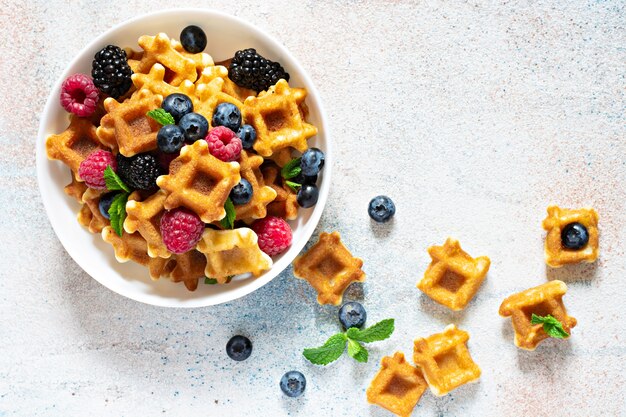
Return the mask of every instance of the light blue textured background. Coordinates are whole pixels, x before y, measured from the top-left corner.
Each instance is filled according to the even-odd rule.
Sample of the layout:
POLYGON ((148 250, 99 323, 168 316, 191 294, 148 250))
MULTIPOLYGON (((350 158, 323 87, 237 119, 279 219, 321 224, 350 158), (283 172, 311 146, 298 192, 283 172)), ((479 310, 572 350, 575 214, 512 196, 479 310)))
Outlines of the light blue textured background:
POLYGON ((626 340, 624 329, 626 298, 625 243, 626 120, 625 116, 626 10, 623 1, 528 2, 488 1, 190 1, 4 1, 0 1, 0 109, 0 199, 3 266, 0 271, 0 416, 386 416, 390 414, 365 402, 365 390, 382 356, 401 349, 410 357, 413 338, 438 332, 450 321, 469 331, 471 353, 484 372, 480 381, 439 399, 426 392, 414 416, 625 416, 626 340), (299 354, 304 347, 318 345, 337 330, 336 308, 317 306, 312 289, 288 270, 258 292, 223 306, 191 310, 170 310, 138 304, 110 292, 81 271, 59 244, 45 216, 35 179, 34 144, 40 113, 51 86, 68 62, 89 40, 118 22, 145 12, 176 6, 212 6, 248 20, 280 39, 310 71, 326 105, 337 158, 331 196, 318 230, 339 230, 352 253, 364 259, 367 283, 350 289, 347 297, 365 303, 371 323, 383 318, 395 317, 398 329, 389 340, 372 346, 368 365, 343 358, 325 369, 307 364, 299 354), (496 314, 505 295, 545 282, 546 278, 566 280, 570 288, 564 302, 579 322, 569 342, 546 341, 534 354, 513 347, 510 323, 496 314), (420 294, 415 285, 429 261, 425 249, 432 244, 441 244, 448 235, 456 237, 471 254, 491 256, 492 266, 485 284, 465 312, 451 313, 420 294), (543 265, 541 221, 550 202, 572 207, 590 205, 598 210, 601 221, 601 258, 596 264, 551 271, 543 265), (365 208, 372 195, 389 194, 399 207, 394 223, 380 228, 370 222, 365 208), (289 369, 303 370, 309 380, 306 394, 298 399, 286 399, 277 387, 280 376, 289 369), (247 334, 255 344, 252 358, 239 364, 228 359, 223 348, 230 335, 247 334))

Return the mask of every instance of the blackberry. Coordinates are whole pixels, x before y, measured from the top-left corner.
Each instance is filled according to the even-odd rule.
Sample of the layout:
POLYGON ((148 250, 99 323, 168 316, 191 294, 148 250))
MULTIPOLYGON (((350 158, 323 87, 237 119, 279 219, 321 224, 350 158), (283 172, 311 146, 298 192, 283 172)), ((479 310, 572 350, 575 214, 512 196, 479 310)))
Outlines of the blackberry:
POLYGON ((95 54, 92 64, 92 76, 95 86, 102 92, 116 99, 125 94, 130 88, 132 84, 131 77, 133 72, 128 64, 127 59, 126 52, 117 46, 113 45, 108 45, 95 54))
POLYGON ((276 84, 277 80, 284 79, 289 82, 289 75, 279 63, 271 61, 258 54, 255 49, 251 48, 243 50, 237 51, 234 56, 229 67, 229 78, 239 86, 257 91, 267 90, 270 86, 276 84))
POLYGON ((117 173, 127 185, 134 189, 145 190, 153 190, 157 187, 156 182, 157 177, 162 174, 158 162, 154 156, 150 154, 145 153, 136 155, 132 157, 126 157, 121 154, 117 155, 118 168, 117 173))

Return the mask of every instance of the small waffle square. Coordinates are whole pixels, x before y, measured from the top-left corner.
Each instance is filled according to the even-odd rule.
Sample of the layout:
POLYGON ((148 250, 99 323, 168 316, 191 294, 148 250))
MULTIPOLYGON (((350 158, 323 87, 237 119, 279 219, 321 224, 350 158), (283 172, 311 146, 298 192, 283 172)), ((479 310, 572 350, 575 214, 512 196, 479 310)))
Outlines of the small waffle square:
POLYGON ((138 41, 139 45, 144 51, 140 61, 135 66, 134 71, 137 73, 148 73, 154 64, 158 63, 165 67, 168 71, 166 82, 174 86, 179 86, 185 79, 194 82, 197 78, 197 73, 196 62, 191 58, 184 56, 173 47, 170 38, 164 33, 160 33, 155 36, 151 36, 145 35, 140 37, 138 41))
POLYGON ((192 250, 182 254, 172 255, 168 267, 171 271, 170 276, 171 282, 183 282, 186 288, 190 291, 195 291, 197 288, 199 280, 205 277, 204 273, 206 266, 206 260, 205 255, 196 250, 192 250))
POLYGON ((231 103, 240 109, 244 106, 242 102, 223 91, 224 90, 225 80, 218 77, 207 83, 196 83, 194 111, 203 115, 212 124, 212 118, 215 108, 222 103, 231 103))
POLYGON ((563 209, 557 206, 549 206, 547 210, 548 214, 542 225, 547 232, 545 243, 545 260, 548 265, 554 268, 558 268, 568 264, 583 262, 592 263, 598 258, 599 249, 598 216, 597 212, 592 208, 570 209, 563 209), (582 224, 588 230, 589 240, 585 247, 579 250, 575 250, 564 248, 562 244, 561 232, 567 225, 576 222, 582 224))
POLYGON ((260 168, 263 161, 262 157, 242 149, 239 161, 241 178, 246 179, 252 187, 253 192, 250 200, 247 204, 235 205, 236 219, 258 219, 266 217, 267 213, 267 205, 273 201, 277 197, 277 193, 271 186, 266 186, 260 168))
POLYGON ((64 192, 69 196, 73 197, 77 202, 82 203, 82 197, 85 192, 88 188, 85 183, 77 180, 76 174, 72 173, 72 180, 69 184, 64 187, 64 192))
POLYGON ((127 216, 124 222, 124 230, 131 234, 137 232, 147 241, 147 252, 150 257, 170 258, 171 253, 166 247, 163 241, 160 230, 160 224, 161 218, 165 212, 164 203, 166 196, 164 191, 160 190, 143 201, 138 199, 134 199, 127 202, 126 207, 127 216))
POLYGON ((438 396, 443 396, 459 386, 475 381, 480 377, 481 372, 479 367, 472 359, 466 344, 469 339, 469 334, 452 324, 446 327, 442 333, 434 334, 426 338, 419 338, 414 341, 414 362, 421 370, 432 392, 438 396))
POLYGON ((74 174, 77 174, 81 162, 96 149, 104 148, 103 143, 96 134, 97 130, 96 126, 88 119, 82 118, 72 115, 70 118, 70 123, 67 129, 63 132, 59 134, 53 134, 48 137, 46 141, 46 147, 47 155, 49 159, 59 160, 68 165, 74 174))
POLYGON ((155 63, 147 74, 139 73, 134 73, 131 77, 133 83, 137 90, 145 89, 156 95, 160 95, 164 98, 172 94, 178 93, 186 95, 193 99, 195 91, 195 86, 191 81, 187 80, 182 81, 177 87, 165 82, 166 70, 161 64, 155 63))
POLYGON ((337 305, 341 303, 343 294, 347 287, 354 282, 365 282, 365 274, 362 270, 363 260, 354 257, 342 243, 338 232, 321 234, 317 243, 293 262, 294 274, 297 278, 305 279, 318 293, 317 300, 319 304, 328 304, 337 305))
POLYGON ((490 259, 484 256, 473 258, 463 250, 457 240, 448 237, 443 246, 432 246, 427 249, 432 260, 424 274, 423 279, 416 285, 419 289, 436 302, 456 311, 464 309, 480 287, 490 267, 490 259))
POLYGON ((110 224, 109 220, 104 217, 101 213, 99 207, 100 198, 107 192, 105 191, 87 188, 81 197, 84 204, 83 208, 78 212, 78 222, 92 233, 100 233, 104 227, 110 224))
POLYGON ((282 180, 280 174, 280 170, 275 166, 272 165, 268 166, 264 166, 261 170, 265 184, 271 187, 276 192, 276 196, 274 200, 267 205, 267 214, 271 216, 281 217, 287 220, 293 220, 297 218, 299 206, 297 202, 297 194, 287 186, 282 184, 282 180))
POLYGON ((513 328, 515 332, 514 342, 517 347, 527 350, 534 350, 540 342, 549 337, 543 329, 543 324, 531 324, 532 313, 541 316, 550 315, 560 321, 564 330, 571 335, 571 328, 575 327, 577 323, 575 318, 568 316, 562 298, 567 290, 566 284, 558 279, 507 297, 502 303, 499 309, 499 314, 504 317, 511 317, 513 328))
POLYGON ((400 352, 396 352, 393 356, 386 356, 381 361, 381 368, 372 381, 367 391, 367 399, 369 403, 377 405, 401 417, 409 417, 423 394, 427 388, 427 384, 420 370, 408 363, 405 359, 404 354, 400 352))

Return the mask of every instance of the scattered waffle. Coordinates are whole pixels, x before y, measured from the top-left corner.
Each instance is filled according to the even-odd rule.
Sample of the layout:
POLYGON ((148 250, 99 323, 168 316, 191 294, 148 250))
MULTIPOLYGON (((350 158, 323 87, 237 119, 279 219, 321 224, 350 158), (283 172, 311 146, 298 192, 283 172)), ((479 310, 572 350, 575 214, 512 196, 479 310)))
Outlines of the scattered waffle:
POLYGON ((174 86, 179 86, 185 79, 194 82, 197 78, 196 62, 192 59, 184 56, 179 52, 175 50, 169 37, 164 33, 160 33, 155 36, 141 36, 138 41, 139 45, 144 51, 142 58, 133 70, 137 73, 148 73, 154 64, 158 63, 167 68, 169 75, 165 81, 174 86))
POLYGON ((78 222, 85 227, 92 233, 100 233, 104 227, 110 224, 109 220, 102 215, 99 209, 99 203, 101 196, 107 192, 105 191, 88 188, 82 195, 82 201, 84 205, 79 212, 78 217, 78 222))
POLYGON ((262 172, 264 183, 272 188, 276 193, 276 197, 267 207, 267 214, 273 216, 284 218, 288 220, 293 220, 297 218, 299 206, 297 202, 296 193, 287 186, 283 185, 279 169, 274 166, 267 166, 262 168, 262 172))
POLYGON ((547 218, 543 222, 543 227, 547 232, 545 243, 545 260, 548 265, 554 268, 558 268, 568 264, 583 262, 592 263, 598 258, 599 237, 598 228, 598 213, 592 208, 570 209, 563 209, 557 206, 549 206, 547 210, 548 214, 547 218), (586 246, 579 250, 573 250, 562 247, 561 233, 564 227, 573 222, 581 223, 587 229, 589 236, 589 240, 586 246))
POLYGON ((130 234, 137 232, 147 241, 147 252, 150 257, 170 258, 171 253, 166 247, 163 241, 160 230, 160 220, 165 211, 163 206, 166 196, 164 191, 160 190, 143 201, 136 199, 129 201, 126 206, 127 217, 124 222, 124 230, 130 234))
POLYGON ((192 250, 183 254, 173 255, 167 267, 171 270, 170 278, 174 283, 183 282, 186 288, 190 291, 195 291, 197 288, 199 280, 204 278, 204 272, 206 265, 206 259, 203 254, 196 250, 192 250))
POLYGON ((150 151, 157 148, 156 137, 161 125, 145 114, 149 111, 159 107, 164 97, 152 93, 147 88, 134 93, 131 98, 121 103, 110 97, 104 100, 104 105, 107 113, 101 120, 101 124, 97 129, 98 138, 104 143, 113 148, 117 146, 122 155, 129 157, 139 153, 150 151))
POLYGON ((171 94, 179 93, 194 98, 195 86, 191 81, 187 80, 182 81, 177 87, 165 82, 166 70, 161 64, 155 63, 147 74, 135 73, 131 76, 132 81, 137 90, 141 90, 145 89, 156 95, 159 95, 165 98, 171 94))
POLYGON ((72 197, 81 204, 82 202, 82 197, 85 192, 88 188, 86 184, 76 179, 76 174, 72 173, 72 182, 64 187, 64 191, 67 195, 72 197))
POLYGON ((251 184, 253 192, 251 199, 247 204, 235 205, 236 219, 258 219, 266 217, 267 213, 266 206, 276 198, 277 193, 272 187, 266 186, 261 172, 260 167, 263 162, 263 157, 250 153, 246 150, 242 150, 239 161, 241 178, 245 179, 251 184))
POLYGON ((515 333, 515 345, 521 349, 534 350, 540 342, 550 336, 544 332, 542 324, 531 324, 531 318, 533 313, 539 316, 545 316, 549 314, 561 322, 563 329, 571 335, 571 328, 575 327, 577 323, 575 318, 568 316, 562 298, 567 290, 566 284, 561 281, 555 280, 507 297, 502 303, 499 309, 499 314, 504 317, 511 317, 512 323, 515 333))
POLYGON ((387 356, 382 359, 381 364, 381 368, 370 384, 367 390, 367 398, 369 403, 376 404, 401 417, 409 417, 428 386, 420 370, 408 363, 405 359, 404 354, 400 352, 396 352, 393 356, 387 356))
POLYGON ((470 335, 463 330, 457 329, 455 325, 451 324, 444 329, 443 333, 434 334, 426 338, 417 338, 414 343, 414 363, 421 369, 431 391, 438 396, 443 396, 459 386, 475 381, 479 378, 481 373, 480 369, 472 359, 466 345, 470 335))
POLYGON ((257 277, 272 266, 272 259, 259 249, 256 233, 249 228, 239 228, 232 230, 220 230, 206 229, 197 247, 199 251, 203 253, 207 261, 206 268, 204 272, 207 277, 216 279, 218 283, 226 283, 231 276, 247 273, 257 277))
POLYGON ((490 259, 484 256, 473 258, 463 250, 457 240, 448 237, 443 246, 430 246, 428 251, 432 261, 425 272, 423 279, 416 286, 433 300, 455 311, 463 310, 481 286, 490 266, 490 259))
POLYGON ((208 223, 222 219, 225 215, 224 204, 232 188, 240 181, 239 164, 235 162, 225 162, 221 161, 210 154, 206 141, 199 140, 190 145, 184 146, 181 151, 180 156, 171 162, 169 175, 160 176, 157 180, 157 184, 168 194, 164 204, 165 208, 169 210, 180 206, 184 206, 193 211, 200 217, 203 222, 208 223))
POLYGON ((238 86, 228 78, 228 70, 225 66, 219 65, 207 67, 203 70, 195 84, 208 84, 216 78, 220 78, 224 80, 221 91, 242 103, 248 97, 257 95, 255 91, 238 86))
POLYGON ((309 250, 294 261, 294 275, 298 278, 305 279, 318 293, 317 300, 319 304, 330 304, 337 305, 341 303, 344 292, 351 283, 365 281, 365 275, 361 268, 363 264, 362 260, 354 257, 342 243, 338 232, 321 234, 317 243, 312 246, 309 250))
POLYGON ((304 120, 299 105, 305 100, 307 93, 306 89, 298 88, 290 88, 286 80, 279 80, 276 85, 269 88, 267 92, 256 97, 248 97, 245 101, 242 110, 242 115, 245 121, 253 126, 257 133, 257 139, 253 147, 261 156, 268 157, 280 150, 291 146, 301 152, 307 151, 307 139, 317 134, 317 128, 304 120))
POLYGON ((225 82, 225 80, 218 77, 205 84, 200 83, 196 83, 195 101, 197 105, 194 104, 194 111, 201 114, 211 123, 214 111, 217 106, 222 103, 230 103, 236 106, 240 109, 243 107, 243 103, 223 91, 225 82))

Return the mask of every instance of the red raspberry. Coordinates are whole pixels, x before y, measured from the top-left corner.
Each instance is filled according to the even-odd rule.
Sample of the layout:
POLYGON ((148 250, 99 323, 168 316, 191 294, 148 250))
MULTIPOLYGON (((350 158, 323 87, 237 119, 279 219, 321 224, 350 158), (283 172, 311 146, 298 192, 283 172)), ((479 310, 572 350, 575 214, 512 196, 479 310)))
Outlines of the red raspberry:
POLYGON ((170 252, 177 254, 181 254, 193 249, 201 238, 205 225, 195 213, 185 208, 178 208, 165 212, 161 218, 160 225, 161 236, 166 247, 170 252))
POLYGON ((91 79, 87 75, 81 74, 75 74, 64 80, 61 89, 60 100, 61 104, 65 110, 80 117, 89 117, 95 112, 99 96, 99 92, 91 79))
POLYGON ((106 185, 104 177, 104 172, 107 166, 111 166, 114 172, 117 170, 117 160, 111 152, 99 149, 94 151, 85 159, 80 164, 78 174, 79 178, 83 180, 88 187, 95 189, 102 190, 106 190, 106 185))
POLYGON ((260 249, 267 254, 271 256, 275 256, 283 252, 291 245, 292 239, 292 231, 288 223, 282 218, 273 216, 269 216, 265 218, 257 220, 251 226, 253 230, 258 236, 258 244, 260 249))
POLYGON ((222 126, 217 126, 209 131, 205 139, 208 144, 208 148, 211 154, 217 158, 225 162, 235 161, 239 158, 242 148, 242 143, 240 138, 233 131, 226 127, 222 126))

